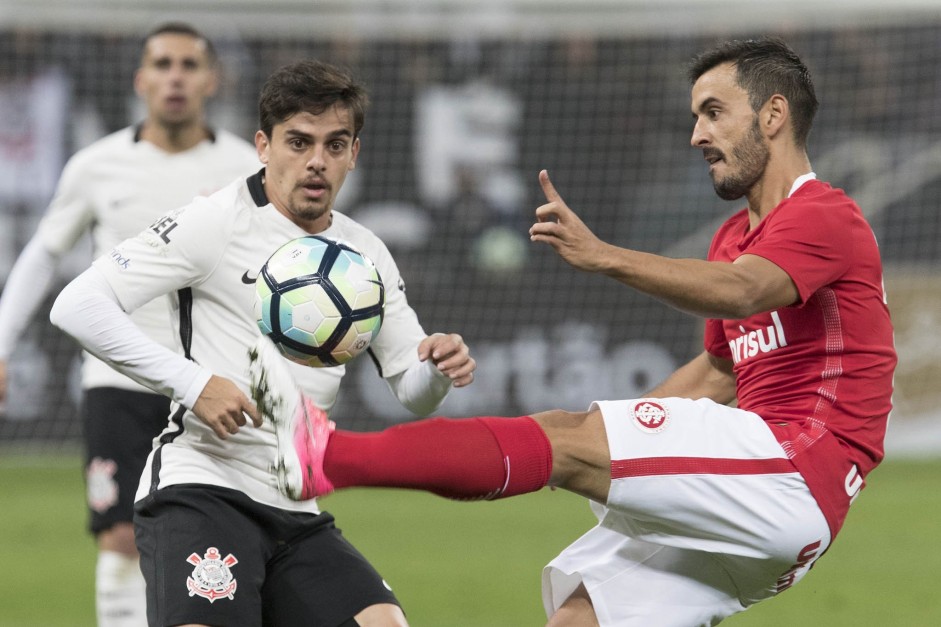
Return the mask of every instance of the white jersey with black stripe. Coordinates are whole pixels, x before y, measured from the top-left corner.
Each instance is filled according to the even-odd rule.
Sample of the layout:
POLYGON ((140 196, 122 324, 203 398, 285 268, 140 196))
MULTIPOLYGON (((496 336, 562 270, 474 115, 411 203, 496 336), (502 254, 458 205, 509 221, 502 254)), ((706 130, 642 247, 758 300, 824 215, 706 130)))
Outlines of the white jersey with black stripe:
MULTIPOLYGON (((230 379, 248 394, 248 350, 260 333, 252 310, 255 296, 254 278, 271 253, 289 240, 307 234, 268 203, 258 174, 238 180, 208 198, 200 198, 164 217, 137 237, 123 242, 94 264, 106 277, 124 310, 131 311, 164 294, 172 294, 179 346, 185 355, 216 375, 230 379)), ((316 511, 316 502, 298 503, 281 496, 270 468, 276 438, 269 424, 257 429, 249 425, 224 441, 187 409, 177 406, 170 424, 148 461, 137 497, 142 498, 152 489, 180 483, 203 483, 241 490, 256 501, 287 509, 316 511)), ((320 234, 349 242, 375 262, 386 288, 386 304, 383 328, 369 349, 385 377, 400 374, 418 362, 417 345, 426 336, 413 309, 407 303, 399 272, 389 251, 376 235, 346 216, 334 212, 332 225, 320 234)), ((345 367, 311 368, 290 364, 300 386, 320 406, 328 410, 334 404, 345 367)))
MULTIPOLYGON (((188 204, 197 196, 211 194, 228 184, 236 177, 249 175, 259 167, 257 152, 253 145, 225 131, 218 131, 189 150, 177 153, 169 153, 140 138, 137 127, 127 127, 105 137, 76 153, 66 164, 47 212, 40 223, 37 234, 48 251, 58 257, 70 251, 86 231, 91 230, 94 258, 106 253, 120 242, 136 235, 168 210, 188 204)), ((133 313, 133 320, 149 337, 168 347, 173 347, 168 308, 165 299, 159 299, 143 306, 133 313)), ((141 391, 146 389, 87 353, 82 370, 82 387, 114 387, 141 391)))

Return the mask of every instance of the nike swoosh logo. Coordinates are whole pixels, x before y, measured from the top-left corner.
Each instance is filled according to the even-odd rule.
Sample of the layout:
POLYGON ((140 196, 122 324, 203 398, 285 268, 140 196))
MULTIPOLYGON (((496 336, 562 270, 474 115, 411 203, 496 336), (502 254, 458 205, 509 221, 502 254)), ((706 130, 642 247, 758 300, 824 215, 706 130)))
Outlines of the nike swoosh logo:
POLYGON ((255 283, 257 279, 257 275, 254 277, 250 277, 248 271, 246 271, 241 278, 242 283, 250 285, 255 283))

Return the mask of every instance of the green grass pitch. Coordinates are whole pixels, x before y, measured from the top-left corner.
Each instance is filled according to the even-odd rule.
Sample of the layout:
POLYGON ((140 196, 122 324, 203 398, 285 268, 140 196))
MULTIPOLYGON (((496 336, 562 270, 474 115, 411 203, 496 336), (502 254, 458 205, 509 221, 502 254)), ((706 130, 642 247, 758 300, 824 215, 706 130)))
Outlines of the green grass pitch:
MULTIPOLYGON (((414 627, 523 627, 544 624, 538 584, 542 565, 594 522, 583 500, 567 493, 547 491, 499 502, 455 503, 424 494, 395 490, 351 490, 321 500, 322 507, 335 514, 344 534, 368 556, 395 589, 414 627)), ((832 627, 941 625, 941 594, 937 593, 941 565, 941 461, 889 461, 872 474, 836 543, 805 579, 789 591, 723 623, 734 626, 825 625, 832 627)), ((22 457, 5 454, 0 455, 0 564, 0 624, 4 627, 81 627, 94 625, 93 596, 94 545, 86 532, 79 458, 22 457)))

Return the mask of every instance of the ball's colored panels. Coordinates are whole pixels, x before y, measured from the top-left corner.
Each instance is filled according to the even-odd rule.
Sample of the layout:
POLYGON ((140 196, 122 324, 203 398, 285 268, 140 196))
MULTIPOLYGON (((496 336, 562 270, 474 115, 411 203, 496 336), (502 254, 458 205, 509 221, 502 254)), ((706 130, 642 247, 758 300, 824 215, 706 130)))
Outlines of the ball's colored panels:
POLYGON ((313 367, 333 366, 345 363, 366 349, 380 331, 384 302, 384 289, 377 270, 371 261, 347 245, 321 236, 307 236, 290 241, 273 254, 262 268, 256 287, 255 316, 260 330, 270 336, 285 356, 294 361, 313 367))
POLYGON ((319 268, 323 257, 329 246, 327 242, 314 238, 302 238, 291 242, 280 249, 269 259, 266 266, 271 277, 279 284, 301 276, 315 274, 319 268))
POLYGON ((330 269, 329 278, 353 310, 366 308, 377 305, 382 297, 381 283, 375 267, 361 256, 344 250, 330 269))

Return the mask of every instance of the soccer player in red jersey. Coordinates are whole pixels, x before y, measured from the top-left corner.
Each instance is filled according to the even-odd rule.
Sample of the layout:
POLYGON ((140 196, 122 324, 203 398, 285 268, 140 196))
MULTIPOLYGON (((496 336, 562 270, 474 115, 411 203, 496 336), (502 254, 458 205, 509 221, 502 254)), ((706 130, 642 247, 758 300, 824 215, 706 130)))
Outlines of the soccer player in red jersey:
POLYGON ((674 259, 614 246, 599 239, 567 205, 543 170, 539 177, 547 202, 538 208, 530 239, 547 244, 576 269, 604 274, 677 308, 706 319, 704 350, 643 398, 595 402, 583 413, 556 410, 515 418, 429 419, 370 434, 336 431, 318 411, 296 411, 292 419, 272 415, 273 399, 259 399, 261 412, 279 425, 279 438, 297 472, 280 480, 296 494, 311 496, 350 486, 389 486, 425 489, 454 499, 501 498, 553 485, 590 498, 600 523, 562 552, 543 572, 543 597, 550 625, 711 625, 795 584, 832 543, 869 472, 881 461, 896 359, 878 249, 872 230, 857 205, 843 191, 815 178, 805 146, 818 103, 807 67, 782 40, 765 39, 727 42, 697 56, 690 66, 693 147, 702 150, 717 194, 727 200, 744 198, 748 205, 718 228, 706 260, 674 259))

